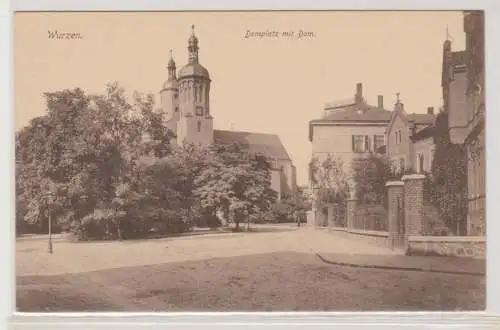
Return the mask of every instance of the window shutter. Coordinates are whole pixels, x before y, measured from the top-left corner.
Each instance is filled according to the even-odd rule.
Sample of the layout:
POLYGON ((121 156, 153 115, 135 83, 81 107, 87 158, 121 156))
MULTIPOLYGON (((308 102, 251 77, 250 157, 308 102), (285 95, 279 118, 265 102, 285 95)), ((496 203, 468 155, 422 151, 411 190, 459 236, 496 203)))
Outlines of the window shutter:
POLYGON ((365 135, 364 138, 365 141, 364 142, 365 146, 364 144, 364 150, 365 152, 369 152, 370 150, 370 143, 369 136, 367 135, 365 135))
POLYGON ((355 152, 356 151, 355 148, 355 137, 356 136, 352 135, 352 151, 355 152))
POLYGON ((377 144, 377 135, 373 135, 373 151, 376 151, 379 146, 377 144))

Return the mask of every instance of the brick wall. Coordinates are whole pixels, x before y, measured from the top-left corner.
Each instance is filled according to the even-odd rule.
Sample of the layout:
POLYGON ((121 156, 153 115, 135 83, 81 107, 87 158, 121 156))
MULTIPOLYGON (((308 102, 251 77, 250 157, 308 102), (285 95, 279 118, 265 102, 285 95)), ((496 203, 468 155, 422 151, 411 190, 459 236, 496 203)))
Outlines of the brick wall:
POLYGON ((424 213, 423 209, 424 199, 424 185, 425 175, 414 174, 412 175, 405 175, 402 179, 404 182, 404 200, 405 222, 405 235, 421 235, 424 227, 424 213))
POLYGON ((417 236, 410 236, 408 239, 408 248, 407 253, 410 255, 434 255, 460 257, 464 257, 480 259, 485 259, 485 238, 483 237, 462 236, 456 237, 449 236, 441 237, 417 236))
POLYGON ((399 218, 403 215, 400 208, 404 207, 403 206, 404 190, 404 183, 400 181, 395 181, 391 182, 387 182, 386 186, 388 190, 388 221, 389 241, 392 248, 396 243, 399 238, 399 233, 403 231, 400 229, 400 223, 402 223, 399 218))

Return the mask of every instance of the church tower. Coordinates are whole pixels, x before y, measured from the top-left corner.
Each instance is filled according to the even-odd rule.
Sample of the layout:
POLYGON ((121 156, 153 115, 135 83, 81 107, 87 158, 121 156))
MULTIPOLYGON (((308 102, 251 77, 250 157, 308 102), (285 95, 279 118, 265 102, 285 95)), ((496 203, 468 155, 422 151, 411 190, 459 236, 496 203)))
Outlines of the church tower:
POLYGON ((210 113, 209 97, 210 95, 210 79, 208 70, 199 64, 198 48, 198 39, 194 33, 194 24, 192 27, 193 31, 188 41, 188 63, 180 69, 177 81, 178 87, 178 101, 179 117, 176 130, 178 143, 191 143, 205 145, 209 145, 213 143, 213 118, 210 113))
POLYGON ((164 115, 164 119, 167 123, 169 128, 175 133, 177 130, 177 123, 179 119, 178 94, 178 84, 176 74, 176 65, 174 60, 172 56, 172 52, 170 49, 170 59, 167 66, 168 72, 168 78, 165 82, 160 92, 161 105, 162 111, 164 115))

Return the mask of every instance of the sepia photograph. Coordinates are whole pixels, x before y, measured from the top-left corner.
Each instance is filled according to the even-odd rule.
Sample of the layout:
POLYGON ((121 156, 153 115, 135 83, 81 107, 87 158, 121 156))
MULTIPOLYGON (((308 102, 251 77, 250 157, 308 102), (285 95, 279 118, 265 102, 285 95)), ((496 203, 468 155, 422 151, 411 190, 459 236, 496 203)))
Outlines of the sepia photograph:
POLYGON ((17 12, 13 16, 15 156, 15 311, 29 313, 123 312, 243 312, 484 311, 486 307, 485 22, 483 10, 454 11, 216 11, 112 12, 17 12))

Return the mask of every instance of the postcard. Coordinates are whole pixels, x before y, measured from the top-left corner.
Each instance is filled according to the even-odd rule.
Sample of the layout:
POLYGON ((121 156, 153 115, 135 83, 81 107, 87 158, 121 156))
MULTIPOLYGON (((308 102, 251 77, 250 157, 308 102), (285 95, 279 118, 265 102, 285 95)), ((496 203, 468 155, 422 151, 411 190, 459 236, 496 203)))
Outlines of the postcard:
POLYGON ((480 311, 486 308, 485 242, 485 108, 484 13, 480 11, 211 11, 202 12, 19 12, 14 15, 14 76, 16 236, 15 251, 17 312, 38 313, 79 312, 242 312, 480 311))

